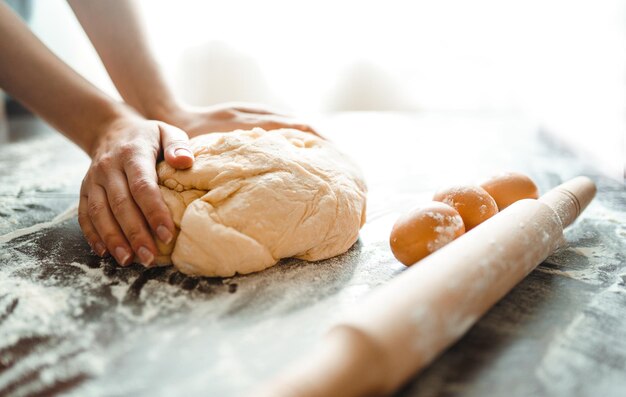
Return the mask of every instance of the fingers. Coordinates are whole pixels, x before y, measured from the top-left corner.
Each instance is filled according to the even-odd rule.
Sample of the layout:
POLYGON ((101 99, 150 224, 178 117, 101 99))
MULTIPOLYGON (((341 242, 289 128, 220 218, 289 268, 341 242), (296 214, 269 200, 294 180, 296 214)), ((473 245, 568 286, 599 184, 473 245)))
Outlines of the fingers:
POLYGON ((275 115, 283 117, 289 117, 283 113, 271 108, 267 106, 263 106, 256 104, 240 103, 231 103, 223 104, 240 112, 257 114, 264 115, 275 115))
POLYGON ((125 165, 125 170, 131 194, 151 228, 162 242, 169 244, 173 238, 175 229, 170 212, 163 199, 157 183, 157 176, 153 161, 149 164, 144 164, 134 161, 128 161, 125 165))
POLYGON ((184 169, 191 167, 193 164, 194 156, 189 144, 189 140, 187 134, 178 128, 165 123, 159 123, 159 127, 161 136, 161 141, 164 153, 165 161, 175 168, 184 169))
POLYGON ((120 170, 114 169, 109 171, 106 181, 102 181, 105 183, 107 202, 116 222, 134 251, 139 262, 146 266, 150 266, 154 261, 155 254, 157 250, 153 239, 146 224, 145 218, 135 202, 129 189, 126 175, 120 170))
POLYGON ((106 246, 100 237, 93 224, 88 213, 88 197, 85 188, 86 183, 83 181, 79 203, 78 212, 78 221, 82 231, 93 251, 102 258, 107 252, 106 246))
POLYGON ((103 240, 108 250, 120 265, 129 265, 132 260, 132 252, 128 243, 109 206, 106 193, 103 187, 97 184, 93 184, 89 187, 87 209, 88 215, 97 233, 103 240))
POLYGON ((174 238, 175 226, 158 187, 155 167, 156 159, 162 144, 167 145, 166 159, 177 167, 187 167, 193 164, 193 155, 189 149, 187 136, 183 131, 159 122, 128 119, 126 124, 118 125, 113 129, 106 131, 106 138, 99 141, 101 146, 95 156, 81 188, 81 197, 79 205, 79 220, 82 230, 93 249, 100 255, 104 255, 107 251, 122 265, 129 265, 134 260, 146 266, 153 265, 157 251, 154 235, 167 244, 174 238))
POLYGON ((254 118, 248 118, 245 122, 258 126, 266 130, 270 130, 284 128, 289 128, 296 129, 301 131, 308 132, 321 137, 312 127, 307 124, 299 122, 298 120, 287 117, 283 117, 275 115, 255 115, 254 118))
POLYGON ((281 113, 267 107, 262 107, 258 105, 242 104, 235 103, 231 106, 238 112, 245 113, 239 117, 245 118, 249 118, 249 122, 266 129, 290 128, 312 133, 321 137, 310 125, 300 122, 295 118, 286 114, 281 113))
POLYGON ((135 259, 144 265, 149 266, 153 263, 157 249, 148 225, 160 239, 166 244, 172 241, 175 228, 168 209, 163 200, 157 184, 157 178, 154 166, 155 154, 150 154, 137 148, 131 154, 124 155, 124 171, 109 163, 108 158, 100 159, 92 169, 92 183, 88 183, 86 178, 81 189, 81 199, 79 205, 79 221, 82 230, 93 249, 101 256, 110 252, 121 265, 131 264, 134 252, 135 259))
POLYGON ((265 129, 292 128, 318 135, 316 131, 309 125, 298 121, 297 119, 290 116, 273 111, 268 108, 264 108, 257 105, 239 104, 234 103, 231 108, 242 114, 237 115, 244 123, 261 127, 265 129))

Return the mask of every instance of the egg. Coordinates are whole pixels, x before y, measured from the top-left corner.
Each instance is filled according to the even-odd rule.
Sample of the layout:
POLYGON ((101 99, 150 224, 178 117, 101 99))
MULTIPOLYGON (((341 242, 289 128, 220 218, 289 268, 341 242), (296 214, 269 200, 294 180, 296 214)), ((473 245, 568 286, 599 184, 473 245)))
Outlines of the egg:
POLYGON ((494 176, 481 184, 481 187, 487 191, 495 200, 500 211, 517 201, 523 199, 537 199, 539 195, 538 189, 534 182, 527 176, 521 173, 509 172, 494 176))
POLYGON ((489 193, 479 186, 461 185, 441 190, 434 194, 433 200, 442 202, 455 208, 463 219, 466 231, 470 230, 491 217, 499 211, 496 203, 489 193))
POLYGON ((417 207, 399 218, 393 226, 390 237, 390 244, 393 254, 399 261, 408 266, 413 264, 462 235, 465 231, 463 221, 458 211, 448 205, 438 202, 429 202, 417 207))

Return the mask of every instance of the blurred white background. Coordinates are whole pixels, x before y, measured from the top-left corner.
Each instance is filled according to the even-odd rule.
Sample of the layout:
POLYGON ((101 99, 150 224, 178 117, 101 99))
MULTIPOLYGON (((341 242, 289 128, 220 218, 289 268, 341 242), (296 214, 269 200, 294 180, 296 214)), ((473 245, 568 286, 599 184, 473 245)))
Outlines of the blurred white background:
MULTIPOLYGON (((145 0, 139 2, 153 48, 175 90, 187 102, 199 105, 235 100, 269 103, 303 114, 337 111, 380 110, 415 111, 512 112, 534 119, 546 130, 560 137, 611 176, 623 181, 626 146, 626 0, 513 0, 369 1, 346 0, 305 2, 281 0, 251 1, 145 0)), ((39 37, 67 62, 90 80, 113 95, 115 91, 96 55, 64 0, 39 0, 34 3, 32 26, 39 37)))

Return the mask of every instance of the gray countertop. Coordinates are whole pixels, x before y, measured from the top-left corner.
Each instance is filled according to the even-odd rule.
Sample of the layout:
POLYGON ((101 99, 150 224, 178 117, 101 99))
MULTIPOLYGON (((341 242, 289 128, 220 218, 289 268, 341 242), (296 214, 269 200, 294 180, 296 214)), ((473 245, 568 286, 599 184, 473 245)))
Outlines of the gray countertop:
POLYGON ((87 396, 241 395, 314 348, 317 340, 371 290, 404 270, 388 250, 388 233, 397 216, 421 201, 428 201, 434 189, 459 182, 469 183, 502 169, 518 170, 532 176, 542 192, 580 173, 592 177, 600 187, 596 199, 566 234, 568 245, 552 255, 483 317, 460 341, 397 393, 397 397, 506 395, 623 396, 626 392, 626 190, 623 184, 597 175, 593 168, 558 144, 531 121, 511 114, 435 113, 413 114, 377 113, 346 113, 319 119, 319 128, 362 165, 369 185, 368 220, 355 247, 342 256, 314 264, 290 259, 264 272, 225 279, 189 278, 169 268, 117 267, 112 260, 95 257, 83 239, 75 217, 78 188, 89 161, 76 147, 35 119, 12 120, 8 137, 0 147, 0 395, 18 396, 56 395, 87 396))

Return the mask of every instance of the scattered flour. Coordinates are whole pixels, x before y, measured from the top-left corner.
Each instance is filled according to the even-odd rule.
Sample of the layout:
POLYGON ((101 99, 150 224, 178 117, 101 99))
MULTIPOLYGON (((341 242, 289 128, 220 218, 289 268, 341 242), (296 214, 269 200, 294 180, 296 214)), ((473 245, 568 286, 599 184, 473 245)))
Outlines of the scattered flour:
POLYGON ((24 228, 13 231, 0 236, 0 244, 6 243, 11 241, 16 238, 28 235, 50 228, 59 224, 76 216, 78 207, 78 202, 63 212, 56 216, 50 221, 37 224, 24 228))

